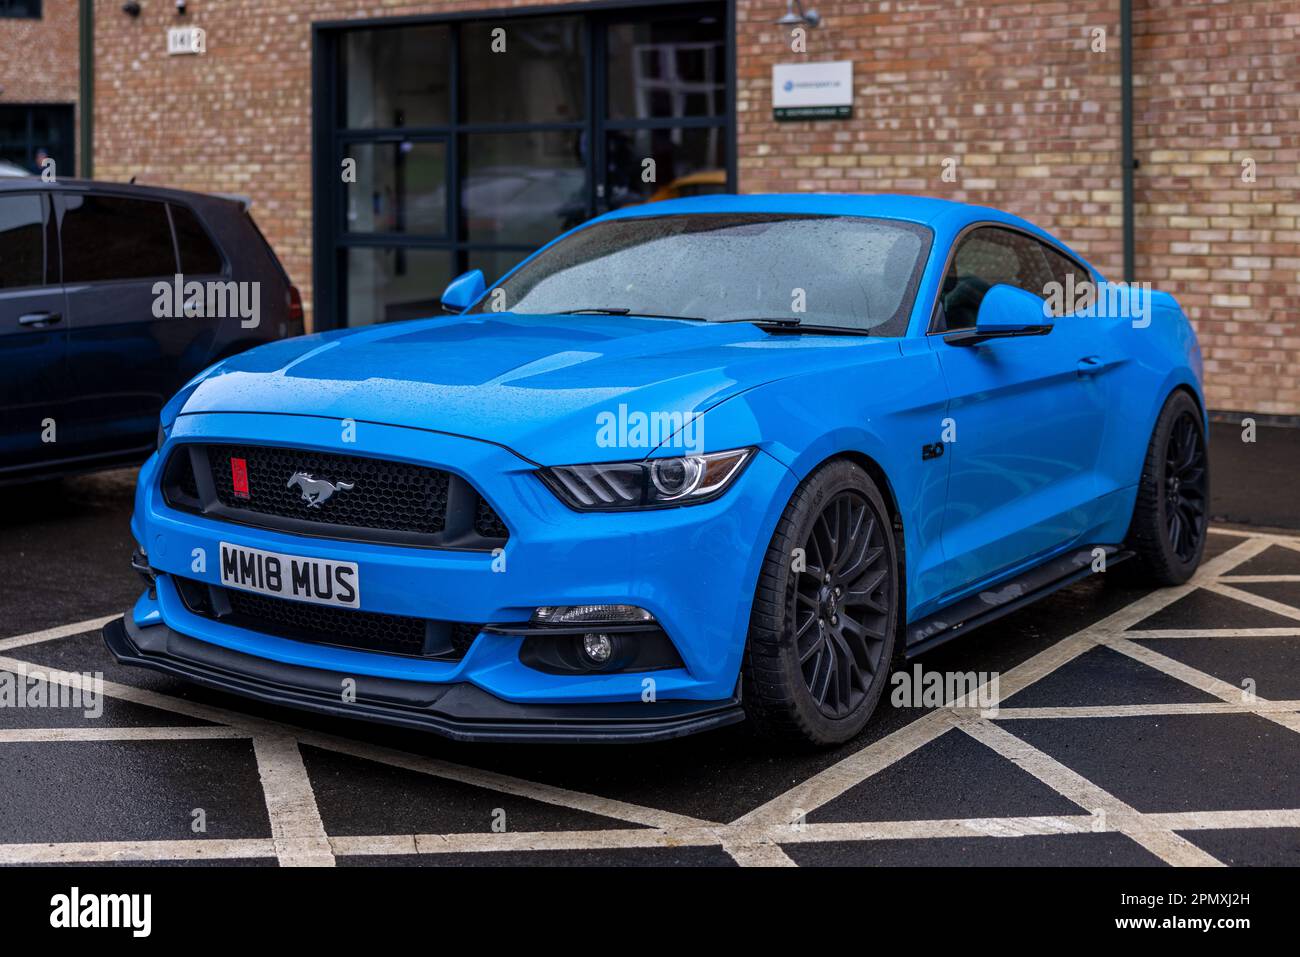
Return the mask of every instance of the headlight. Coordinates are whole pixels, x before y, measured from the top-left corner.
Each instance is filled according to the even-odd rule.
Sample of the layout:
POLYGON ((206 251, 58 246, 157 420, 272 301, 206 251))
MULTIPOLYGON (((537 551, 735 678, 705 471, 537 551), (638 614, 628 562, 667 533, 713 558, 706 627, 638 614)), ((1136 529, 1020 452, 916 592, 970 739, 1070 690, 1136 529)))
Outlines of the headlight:
POLYGON ((571 508, 581 511, 657 508, 703 503, 718 497, 734 482, 753 455, 754 449, 745 448, 709 454, 655 459, 643 461, 564 466, 541 469, 538 475, 571 508))

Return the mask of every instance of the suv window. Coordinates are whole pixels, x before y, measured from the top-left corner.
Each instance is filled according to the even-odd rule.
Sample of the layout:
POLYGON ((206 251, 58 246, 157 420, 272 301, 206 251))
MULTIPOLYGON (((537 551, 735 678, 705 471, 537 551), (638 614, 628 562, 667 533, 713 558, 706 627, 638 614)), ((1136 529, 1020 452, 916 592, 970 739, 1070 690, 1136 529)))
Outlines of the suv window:
POLYGON ((210 239, 194 212, 187 207, 171 204, 170 207, 182 272, 187 276, 220 274, 223 270, 223 261, 221 255, 210 239))
POLYGON ((0 288, 16 288, 42 285, 45 281, 44 205, 40 194, 19 194, 15 195, 0 195, 0 288))
POLYGON ((71 283, 170 277, 178 271, 166 207, 163 202, 90 194, 84 195, 64 194, 65 210, 61 223, 61 231, 65 282, 71 283))
POLYGON ((1055 279, 1044 256, 1042 243, 1028 235, 1012 230, 993 227, 981 227, 973 230, 960 240, 940 293, 939 332, 973 328, 981 300, 990 287, 999 283, 1008 284, 1045 298, 1047 285, 1055 279))

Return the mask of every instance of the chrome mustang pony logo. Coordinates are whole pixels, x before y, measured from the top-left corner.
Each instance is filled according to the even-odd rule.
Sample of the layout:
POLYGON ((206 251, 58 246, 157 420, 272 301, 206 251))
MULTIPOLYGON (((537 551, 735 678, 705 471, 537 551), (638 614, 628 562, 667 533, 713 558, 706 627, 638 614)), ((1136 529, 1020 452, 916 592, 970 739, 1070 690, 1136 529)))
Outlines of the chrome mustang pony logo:
POLYGON ((313 478, 310 474, 303 472, 296 472, 289 480, 286 487, 291 488, 297 486, 309 508, 318 508, 337 492, 350 490, 354 487, 354 483, 344 482, 332 483, 326 480, 313 478))

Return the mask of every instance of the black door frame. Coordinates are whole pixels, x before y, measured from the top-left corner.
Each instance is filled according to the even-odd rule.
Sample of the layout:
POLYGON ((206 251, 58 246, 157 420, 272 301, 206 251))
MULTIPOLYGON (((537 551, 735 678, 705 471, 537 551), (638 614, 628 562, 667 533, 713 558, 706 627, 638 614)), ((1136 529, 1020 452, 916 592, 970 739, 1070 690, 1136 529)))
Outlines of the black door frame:
MULTIPOLYGON (((589 144, 588 217, 600 210, 597 189, 605 174, 605 131, 649 128, 719 127, 718 117, 610 121, 604 118, 604 99, 608 74, 603 46, 605 30, 592 30, 593 23, 613 18, 619 13, 689 11, 692 7, 721 5, 724 11, 725 79, 729 87, 722 122, 727 190, 735 192, 737 179, 735 91, 735 0, 674 0, 670 3, 656 3, 651 0, 600 0, 592 2, 462 11, 443 14, 323 21, 312 24, 312 163, 313 261, 312 316, 314 330, 337 328, 343 323, 341 304, 345 292, 344 255, 349 246, 446 250, 453 256, 452 275, 464 269, 468 252, 478 249, 502 250, 503 244, 460 241, 459 137, 465 133, 563 130, 598 131, 589 144), (367 141, 399 137, 417 139, 446 138, 447 152, 447 228, 442 238, 413 237, 389 234, 344 234, 339 212, 340 185, 338 159, 343 142, 356 142, 355 130, 346 132, 339 126, 339 39, 348 31, 380 27, 450 25, 450 122, 434 127, 365 130, 367 141), (582 40, 587 56, 585 119, 569 122, 468 124, 460 122, 459 25, 463 22, 550 16, 583 15, 582 40)), ((517 251, 526 252, 535 247, 520 245, 517 251)))

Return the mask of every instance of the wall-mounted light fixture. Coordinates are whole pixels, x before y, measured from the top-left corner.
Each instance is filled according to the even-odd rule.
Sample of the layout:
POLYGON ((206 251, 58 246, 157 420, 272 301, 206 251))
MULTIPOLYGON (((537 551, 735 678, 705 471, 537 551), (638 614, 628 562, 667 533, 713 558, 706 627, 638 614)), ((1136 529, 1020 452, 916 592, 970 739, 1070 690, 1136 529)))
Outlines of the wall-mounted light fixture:
POLYGON ((805 25, 811 28, 817 27, 821 21, 821 15, 816 11, 811 9, 805 12, 801 0, 787 0, 787 12, 775 22, 779 25, 793 27, 805 25))
POLYGON ((122 11, 130 17, 138 17, 141 12, 141 5, 135 0, 128 0, 122 7, 122 11))
POLYGON ((178 16, 184 16, 187 12, 187 0, 175 0, 176 11, 178 16))

